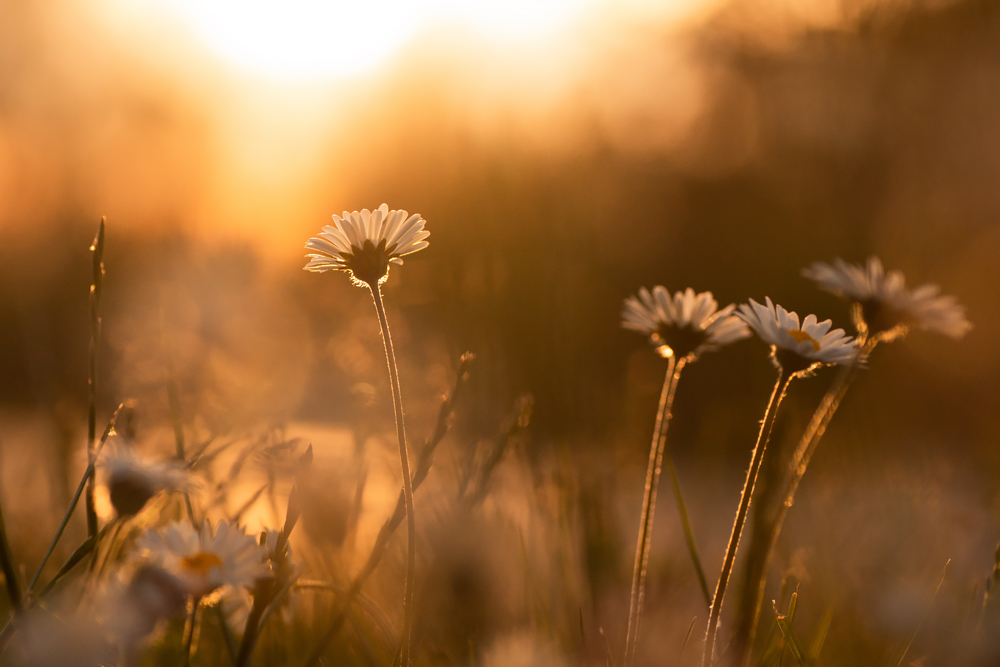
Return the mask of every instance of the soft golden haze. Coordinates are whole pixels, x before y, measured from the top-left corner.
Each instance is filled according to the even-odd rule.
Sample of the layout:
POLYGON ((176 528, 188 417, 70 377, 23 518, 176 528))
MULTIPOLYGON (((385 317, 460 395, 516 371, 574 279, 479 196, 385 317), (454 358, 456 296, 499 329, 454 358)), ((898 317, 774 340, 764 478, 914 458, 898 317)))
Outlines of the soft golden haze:
POLYGON ((117 0, 137 10, 158 13, 182 22, 219 56, 244 71, 270 78, 316 80, 349 77, 362 74, 380 65, 424 31, 444 24, 504 43, 550 39, 595 4, 596 0, 370 0, 361 3, 349 0, 269 0, 201 2, 197 0, 117 0))
POLYGON ((0 665, 43 667, 268 666, 419 667, 695 667, 714 651, 725 667, 792 665, 795 640, 813 667, 871 665, 994 667, 1000 663, 1000 344, 1000 4, 992 0, 458 0, 343 2, 195 0, 0 0, 0 665), (708 632, 709 606, 722 625, 708 632))

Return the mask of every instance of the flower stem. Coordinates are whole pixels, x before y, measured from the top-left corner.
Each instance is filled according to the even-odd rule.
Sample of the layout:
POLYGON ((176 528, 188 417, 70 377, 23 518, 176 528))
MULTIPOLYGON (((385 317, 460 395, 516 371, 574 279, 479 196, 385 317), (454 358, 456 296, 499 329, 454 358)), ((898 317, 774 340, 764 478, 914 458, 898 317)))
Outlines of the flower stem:
POLYGON ((415 559, 416 532, 415 525, 412 488, 404 430, 404 421, 398 374, 390 333, 379 284, 369 284, 379 319, 390 378, 402 474, 407 524, 407 556, 403 600, 403 626, 400 634, 401 644, 400 663, 401 667, 410 667, 410 640, 412 624, 412 611, 415 559))
POLYGON ((625 667, 629 666, 634 658, 644 599, 648 560, 651 543, 652 529, 659 478, 661 472, 667 432, 672 411, 672 405, 677 383, 685 362, 671 355, 662 388, 654 426, 650 449, 635 557, 632 580, 624 663, 625 667))
POLYGON ((183 641, 184 649, 184 658, 183 667, 190 665, 193 656, 192 654, 197 651, 197 635, 199 616, 198 614, 201 601, 201 597, 197 597, 193 600, 193 604, 189 620, 189 624, 186 625, 183 641))
MULTIPOLYGON (((747 584, 744 590, 745 601, 744 606, 752 600, 753 607, 748 615, 744 608, 744 618, 737 633, 736 646, 742 646, 742 667, 748 667, 750 663, 766 587, 768 570, 785 518, 794 501, 795 495, 812 457, 829 424, 861 367, 856 363, 842 367, 814 413, 797 446, 789 463, 789 477, 781 502, 774 511, 774 515, 765 526, 763 548, 760 558, 749 566, 747 584)), ((866 358, 878 342, 873 337, 864 345, 859 358, 866 358)))
POLYGON ((722 605, 733 568, 742 532, 748 513, 756 481, 780 404, 786 393, 789 384, 795 376, 779 367, 779 374, 766 408, 747 474, 738 509, 711 607, 702 662, 703 667, 710 667, 713 661, 716 638, 720 622, 722 605))
MULTIPOLYGON (((103 262, 104 248, 105 220, 103 217, 91 248, 93 255, 93 280, 90 291, 90 315, 91 333, 89 353, 88 402, 88 461, 92 463, 95 457, 96 427, 96 410, 98 357, 101 333, 101 320, 99 312, 103 288, 104 266, 103 262)), ((87 482, 85 504, 88 533, 89 538, 95 536, 98 530, 98 522, 95 506, 95 477, 92 471, 87 482)))
MULTIPOLYGON (((343 626, 353 602, 368 579, 377 567, 386 551, 390 537, 403 521, 405 507, 404 494, 402 489, 398 495, 396 505, 392 513, 385 521, 377 536, 367 559, 344 592, 338 595, 339 600, 327 629, 304 663, 304 667, 311 667, 319 662, 326 647, 343 626)), ((455 384, 450 395, 442 402, 436 427, 419 453, 412 483, 413 490, 419 488, 430 471, 434 452, 448 430, 450 422, 449 418, 454 409, 456 397, 468 378, 468 374, 474 355, 467 352, 462 356, 455 384)))

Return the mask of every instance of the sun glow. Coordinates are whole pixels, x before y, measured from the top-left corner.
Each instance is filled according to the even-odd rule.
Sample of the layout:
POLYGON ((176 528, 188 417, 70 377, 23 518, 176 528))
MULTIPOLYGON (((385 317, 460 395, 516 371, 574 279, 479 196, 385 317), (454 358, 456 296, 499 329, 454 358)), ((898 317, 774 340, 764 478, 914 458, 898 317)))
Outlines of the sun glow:
POLYGON ((494 39, 519 40, 540 38, 566 25, 593 0, 427 0, 420 2, 404 0, 229 0, 131 0, 132 4, 152 6, 172 14, 191 27, 205 44, 224 59, 245 70, 271 77, 286 79, 336 78, 358 74, 376 67, 425 28, 442 24, 456 25, 456 30, 470 30, 494 39))

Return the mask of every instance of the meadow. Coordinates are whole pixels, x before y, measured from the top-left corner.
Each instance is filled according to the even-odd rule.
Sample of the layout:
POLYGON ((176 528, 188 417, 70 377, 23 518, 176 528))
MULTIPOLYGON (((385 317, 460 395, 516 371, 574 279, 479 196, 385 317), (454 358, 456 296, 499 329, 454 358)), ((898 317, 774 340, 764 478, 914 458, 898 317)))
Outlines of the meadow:
POLYGON ((479 39, 450 24, 429 27, 377 69, 334 80, 277 79, 233 68, 176 26, 115 0, 0 4, 0 239, 0 665, 454 665, 488 667, 995 665, 1000 661, 1000 432, 998 234, 1000 6, 972 0, 935 3, 692 3, 692 10, 594 8, 536 46, 479 39))

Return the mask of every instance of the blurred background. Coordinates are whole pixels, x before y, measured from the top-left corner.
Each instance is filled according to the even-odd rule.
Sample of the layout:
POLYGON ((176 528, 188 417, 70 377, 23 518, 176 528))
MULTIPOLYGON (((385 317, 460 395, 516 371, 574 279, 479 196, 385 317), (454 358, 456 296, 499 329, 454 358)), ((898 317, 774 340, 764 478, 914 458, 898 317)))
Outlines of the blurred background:
MULTIPOLYGON (((944 561, 951 560, 944 584, 907 658, 919 664, 997 664, 1000 641, 968 639, 1000 532, 1000 262, 1000 4, 983 0, 748 0, 288 3, 163 0, 0 0, 0 482, 13 542, 30 572, 59 517, 85 461, 90 243, 101 216, 108 216, 98 421, 126 397, 136 400, 138 437, 152 450, 172 451, 166 382, 177 381, 184 427, 191 439, 280 428, 311 441, 333 475, 359 441, 386 483, 368 487, 365 516, 373 536, 395 494, 391 409, 378 325, 369 295, 341 275, 305 273, 303 244, 337 213, 388 203, 426 218, 432 245, 392 271, 386 289, 411 437, 422 442, 464 350, 478 356, 429 496, 421 566, 427 582, 453 577, 438 625, 424 631, 426 664, 601 664, 624 643, 629 583, 649 438, 665 365, 638 336, 619 328, 620 302, 644 284, 712 291, 722 304, 766 297, 850 330, 848 307, 799 276, 812 260, 881 258, 915 284, 935 282, 965 305, 974 329, 959 343, 920 332, 880 349, 845 401, 812 464, 779 545, 767 600, 778 598, 781 578, 800 585, 800 632, 811 638, 824 612, 833 609, 826 664, 874 664, 901 642, 921 619, 944 561), (447 514, 439 498, 455 492, 446 472, 467 444, 495 437, 525 392, 535 398, 530 427, 518 436, 479 519, 447 514)), ((710 580, 716 577, 772 373, 763 344, 749 339, 691 366, 679 388, 670 438, 710 580)), ((657 518, 640 664, 696 661, 706 615, 669 494, 663 493, 657 518)), ((775 458, 793 445, 833 375, 829 371, 795 386, 776 429, 775 458)))

